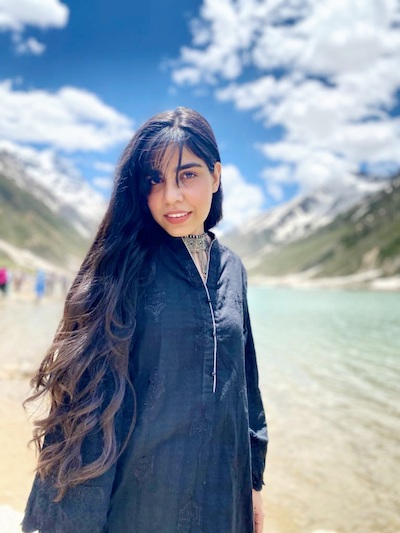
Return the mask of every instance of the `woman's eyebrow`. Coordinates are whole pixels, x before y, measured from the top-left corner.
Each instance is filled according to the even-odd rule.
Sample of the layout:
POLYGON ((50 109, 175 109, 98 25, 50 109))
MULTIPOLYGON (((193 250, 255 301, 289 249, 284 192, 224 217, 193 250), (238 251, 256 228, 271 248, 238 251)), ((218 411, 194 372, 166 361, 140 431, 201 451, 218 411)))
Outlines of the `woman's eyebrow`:
POLYGON ((176 172, 190 168, 195 167, 203 168, 201 167, 204 166, 199 163, 195 162, 190 162, 183 165, 181 165, 175 169, 176 172))

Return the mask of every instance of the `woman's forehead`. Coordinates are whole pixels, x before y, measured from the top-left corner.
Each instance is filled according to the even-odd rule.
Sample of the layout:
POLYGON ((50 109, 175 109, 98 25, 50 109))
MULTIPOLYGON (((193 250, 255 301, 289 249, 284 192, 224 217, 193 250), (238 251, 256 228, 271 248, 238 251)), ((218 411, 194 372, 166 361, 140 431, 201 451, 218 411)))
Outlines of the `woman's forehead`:
POLYGON ((202 159, 197 156, 189 149, 184 145, 171 144, 166 147, 161 151, 161 149, 155 156, 152 167, 164 173, 171 169, 177 171, 181 165, 189 163, 189 162, 204 163, 202 159))

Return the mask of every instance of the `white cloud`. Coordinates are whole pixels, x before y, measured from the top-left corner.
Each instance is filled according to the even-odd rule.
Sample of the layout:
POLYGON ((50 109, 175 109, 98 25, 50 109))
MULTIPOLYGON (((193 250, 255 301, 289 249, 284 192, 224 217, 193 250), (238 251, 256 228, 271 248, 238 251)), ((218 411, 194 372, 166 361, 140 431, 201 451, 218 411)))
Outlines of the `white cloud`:
POLYGON ((22 38, 19 34, 16 34, 16 37, 13 39, 16 44, 15 50, 19 54, 27 54, 40 55, 44 53, 46 46, 35 38, 31 37, 24 40, 22 38))
POLYGON ((112 164, 107 162, 101 161, 96 161, 95 163, 94 161, 93 167, 97 170, 104 172, 110 173, 114 172, 115 167, 116 166, 112 164))
POLYGON ((12 81, 2 81, 0 85, 0 137, 13 141, 25 143, 40 143, 70 152, 77 151, 101 151, 117 144, 128 140, 132 134, 132 122, 127 116, 123 115, 103 102, 94 94, 78 88, 66 86, 53 93, 43 90, 34 90, 26 91, 14 89, 12 81))
POLYGON ((0 30, 9 30, 21 32, 27 26, 37 27, 42 29, 53 28, 64 28, 68 22, 69 10, 67 6, 58 0, 0 0, 0 30))
POLYGON ((265 172, 268 193, 277 198, 282 194, 282 185, 286 182, 298 182, 303 189, 342 179, 346 180, 364 163, 376 166, 400 164, 399 140, 400 136, 399 120, 391 116, 390 111, 398 102, 397 92, 400 88, 400 2, 396 0, 306 0, 224 0, 220 2, 204 0, 198 20, 192 25, 193 37, 192 46, 183 48, 172 76, 176 83, 199 85, 210 83, 214 86, 216 99, 233 102, 240 110, 252 110, 266 126, 281 125, 284 133, 280 143, 258 143, 267 157, 282 163, 283 169, 281 174, 269 167, 265 172), (242 74, 247 72, 251 75, 244 82, 242 74))
POLYGON ((359 124, 350 124, 342 130, 337 129, 331 139, 332 147, 345 156, 347 160, 355 163, 361 160, 372 165, 380 162, 393 161, 400 162, 400 119, 396 118, 359 124))
POLYGON ((173 74, 179 78, 180 68, 196 69, 203 80, 225 78, 226 63, 235 60, 238 75, 249 62, 261 69, 289 67, 308 73, 336 75, 348 71, 352 72, 361 70, 386 54, 397 54, 400 37, 394 24, 400 21, 400 8, 398 0, 382 0, 378 3, 374 0, 327 0, 323 2, 316 0, 301 1, 295 0, 222 0, 218 2, 204 0, 200 12, 200 17, 191 26, 193 36, 192 47, 182 47, 180 63, 173 74))
POLYGON ((283 192, 283 184, 299 183, 302 191, 308 191, 328 185, 343 186, 353 181, 353 176, 358 170, 357 165, 334 152, 323 148, 308 146, 304 144, 284 141, 276 143, 264 144, 260 149, 272 160, 289 162, 290 164, 283 164, 275 168, 266 168, 262 174, 266 184, 267 191, 273 198, 278 199, 278 194, 283 192))
POLYGON ((327 184, 337 184, 341 183, 344 187, 349 181, 352 181, 352 175, 351 170, 356 171, 356 168, 351 169, 346 161, 342 158, 331 152, 321 150, 320 152, 312 151, 309 156, 301 160, 296 167, 295 175, 297 179, 302 185, 303 189, 308 190, 316 188, 320 188, 327 184))
POLYGON ((193 47, 182 47, 181 52, 181 68, 177 68, 173 74, 174 79, 178 84, 185 83, 197 84, 202 81, 214 83, 220 75, 224 79, 234 79, 243 72, 243 53, 251 44, 254 32, 259 29, 259 19, 265 11, 265 7, 262 3, 252 0, 239 2, 240 7, 230 0, 204 0, 200 13, 201 17, 192 21, 191 26, 193 34, 193 45, 201 46, 201 50, 193 47))
POLYGON ((271 180, 278 183, 287 183, 293 180, 293 167, 290 165, 281 165, 279 166, 266 168, 263 172, 263 177, 267 180, 271 180))
POLYGON ((279 201, 283 200, 284 196, 284 191, 283 187, 276 183, 275 183, 268 180, 266 182, 266 189, 268 196, 272 198, 274 200, 279 202, 279 201))
MULTIPOLYGON (((309 155, 312 149, 303 143, 297 142, 291 142, 284 140, 280 142, 261 144, 257 146, 262 152, 272 160, 280 161, 285 161, 296 164, 309 155)), ((282 173, 279 177, 278 181, 282 180, 282 173)), ((278 168, 274 170, 278 173, 278 168)), ((288 168, 285 164, 284 168, 288 168)))
POLYGON ((113 185, 113 180, 109 177, 103 176, 99 176, 94 178, 93 178, 92 182, 95 187, 103 191, 108 192, 110 191, 113 185))
POLYGON ((284 199, 284 189, 282 185, 297 181, 294 170, 293 165, 280 165, 276 167, 268 167, 262 172, 262 176, 265 181, 266 190, 268 195, 272 198, 277 201, 284 199))
POLYGON ((224 198, 224 215, 223 220, 219 227, 223 231, 231 228, 234 226, 238 226, 246 220, 260 213, 262 210, 264 202, 264 194, 261 187, 247 182, 235 165, 229 164, 225 164, 222 170, 222 183, 224 198))
POLYGON ((233 100, 238 108, 245 110, 256 109, 267 105, 269 101, 275 102, 282 99, 292 87, 292 81, 284 79, 280 81, 276 80, 272 75, 267 75, 259 78, 254 81, 247 83, 233 83, 220 89, 217 89, 216 94, 217 99, 224 101, 233 100))

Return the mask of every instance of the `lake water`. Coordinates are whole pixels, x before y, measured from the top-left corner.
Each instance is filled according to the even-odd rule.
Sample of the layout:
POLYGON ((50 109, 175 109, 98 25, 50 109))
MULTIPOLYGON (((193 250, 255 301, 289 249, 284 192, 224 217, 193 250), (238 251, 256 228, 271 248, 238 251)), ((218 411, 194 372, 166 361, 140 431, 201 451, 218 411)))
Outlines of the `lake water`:
POLYGON ((307 532, 320 530, 354 533, 394 533, 400 531, 400 394, 400 294, 365 292, 250 288, 249 299, 258 354, 261 387, 269 420, 270 446, 265 477, 267 499, 274 510, 278 509, 286 516, 287 525, 281 529, 282 533, 307 532))
MULTIPOLYGON (((400 294, 363 292, 283 289, 250 287, 249 292, 250 308, 258 355, 260 382, 269 423, 270 443, 265 480, 264 498, 267 513, 279 518, 277 527, 271 527, 267 533, 332 533, 396 533, 400 531, 399 487, 400 445, 399 389, 400 377, 400 294)), ((61 315, 62 301, 43 302, 37 305, 31 301, 0 300, 0 375, 12 377, 18 369, 27 373, 38 364, 53 335, 61 315)))

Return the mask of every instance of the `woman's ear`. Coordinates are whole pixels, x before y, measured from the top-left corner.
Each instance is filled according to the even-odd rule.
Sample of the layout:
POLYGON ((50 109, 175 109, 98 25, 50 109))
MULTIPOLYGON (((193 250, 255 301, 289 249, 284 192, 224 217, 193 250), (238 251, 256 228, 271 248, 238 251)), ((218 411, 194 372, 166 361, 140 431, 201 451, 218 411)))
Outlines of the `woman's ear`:
POLYGON ((216 162, 214 165, 214 169, 212 174, 213 180, 213 193, 217 192, 219 188, 220 184, 222 167, 220 162, 216 162))

